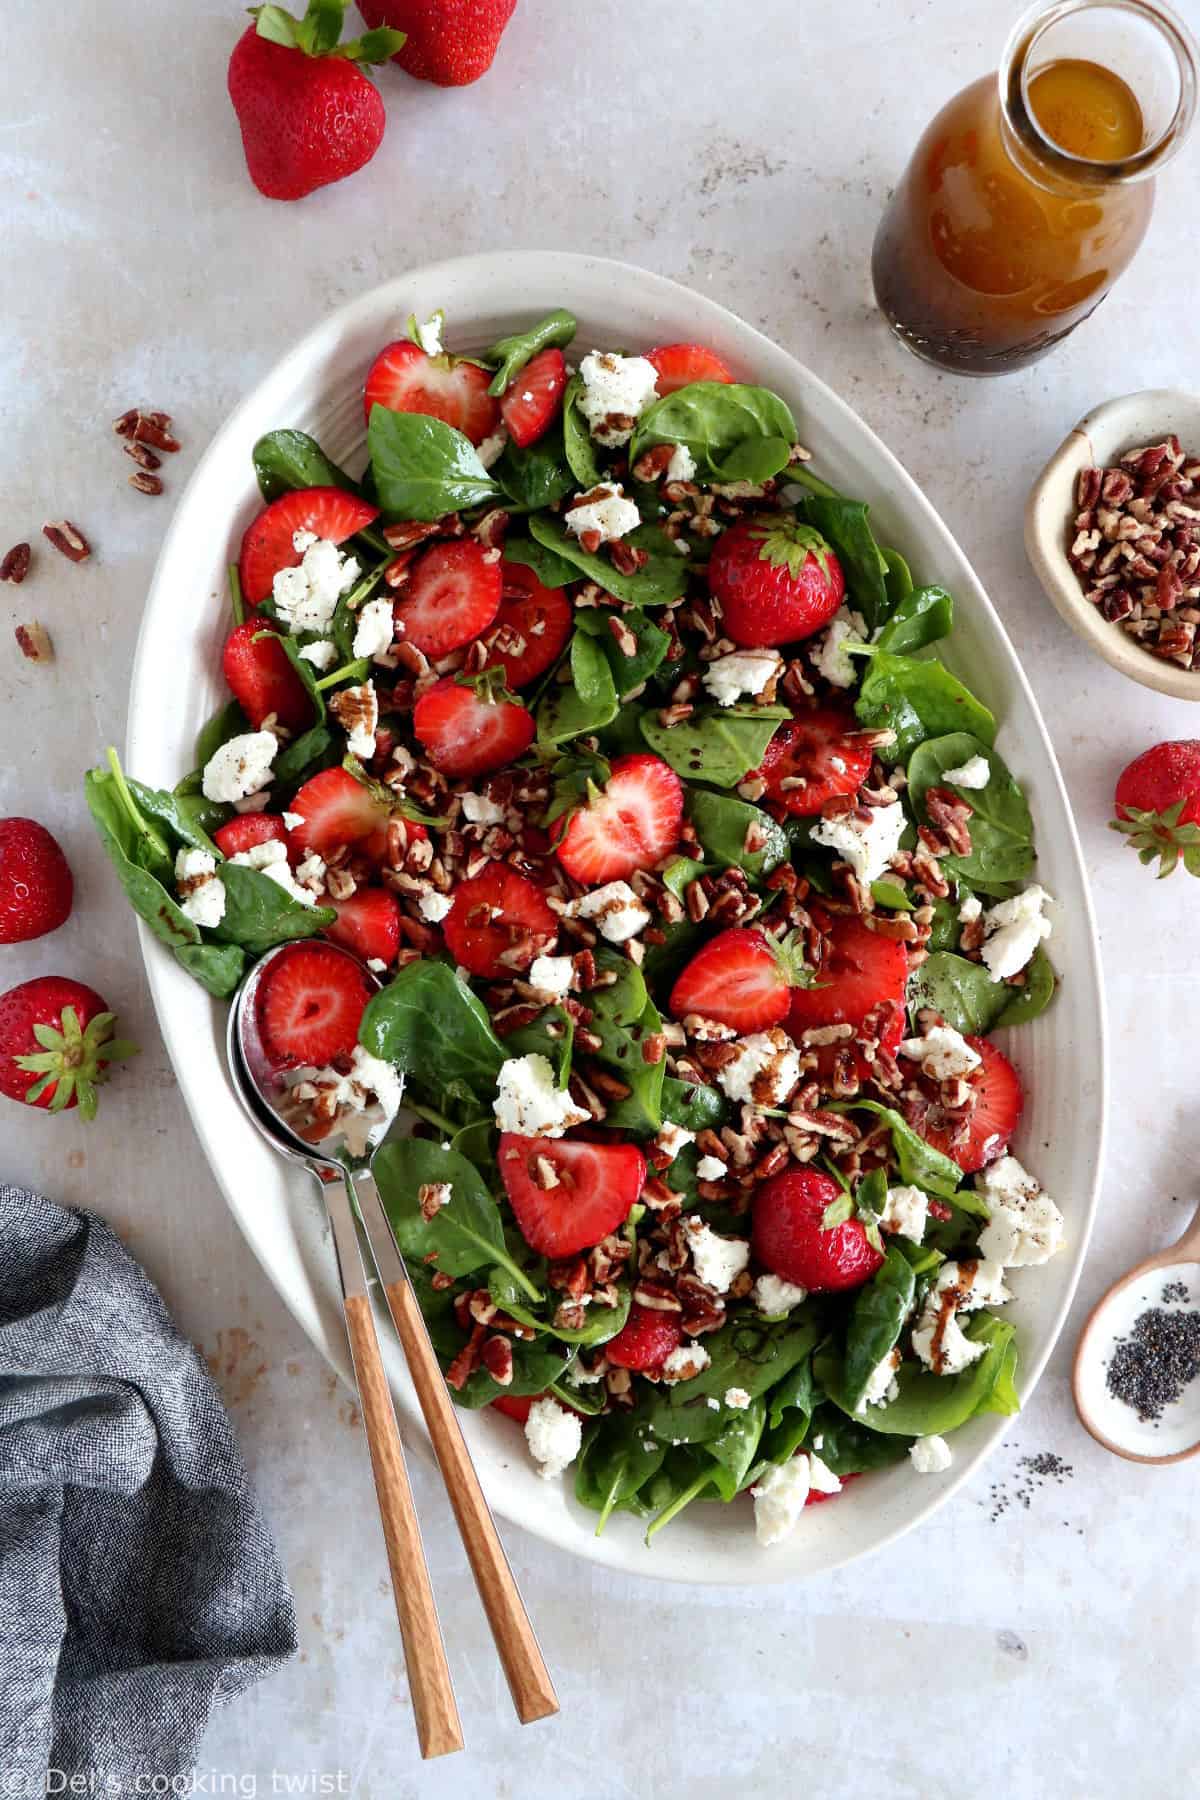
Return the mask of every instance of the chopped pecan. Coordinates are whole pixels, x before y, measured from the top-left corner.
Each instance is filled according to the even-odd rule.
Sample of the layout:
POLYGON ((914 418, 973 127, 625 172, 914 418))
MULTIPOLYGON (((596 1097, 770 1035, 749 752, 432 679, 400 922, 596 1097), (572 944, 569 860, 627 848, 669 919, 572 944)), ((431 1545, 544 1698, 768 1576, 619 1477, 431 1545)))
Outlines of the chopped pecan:
POLYGON ((81 532, 70 520, 64 520, 45 522, 42 528, 43 534, 55 549, 70 560, 77 562, 85 561, 91 554, 91 546, 81 532))
POLYGON ((29 570, 31 559, 31 547, 26 541, 13 545, 0 562, 0 581, 18 585, 23 582, 29 570))
POLYGON ((54 661, 54 652, 52 642, 46 629, 39 621, 31 621, 26 624, 18 624, 15 628, 15 637, 23 656, 32 662, 44 664, 54 661))

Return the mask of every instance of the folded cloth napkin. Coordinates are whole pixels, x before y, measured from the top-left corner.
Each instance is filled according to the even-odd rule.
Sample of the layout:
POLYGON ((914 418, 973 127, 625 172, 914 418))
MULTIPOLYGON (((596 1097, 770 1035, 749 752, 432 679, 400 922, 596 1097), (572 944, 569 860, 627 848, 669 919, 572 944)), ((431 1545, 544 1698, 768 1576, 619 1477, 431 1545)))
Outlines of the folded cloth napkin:
POLYGON ((296 1649, 293 1603, 215 1386, 199 1354, 177 1332, 156 1289, 101 1219, 7 1185, 0 1187, 0 1794, 150 1793, 192 1770, 212 1703, 240 1692, 296 1649))

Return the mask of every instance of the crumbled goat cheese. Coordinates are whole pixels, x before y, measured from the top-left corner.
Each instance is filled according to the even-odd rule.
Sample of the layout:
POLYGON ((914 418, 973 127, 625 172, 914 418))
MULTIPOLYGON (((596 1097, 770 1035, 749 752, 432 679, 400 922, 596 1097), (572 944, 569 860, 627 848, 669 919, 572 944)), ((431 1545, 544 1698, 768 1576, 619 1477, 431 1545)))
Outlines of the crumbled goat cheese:
POLYGON ((842 1481, 823 1461, 820 1456, 810 1449, 808 1453, 809 1473, 809 1486, 811 1491, 826 1494, 835 1494, 841 1491, 842 1481))
POLYGON ((695 1134, 671 1121, 667 1121, 662 1126, 654 1139, 653 1148, 669 1157, 673 1161, 685 1147, 695 1141, 695 1134))
POLYGON ((572 956, 557 956, 542 955, 535 958, 530 967, 526 978, 531 986, 554 1001, 560 1001, 569 991, 574 971, 572 956))
POLYGON ((563 515, 565 527, 578 538, 592 532, 598 533, 601 543, 618 541, 642 523, 637 505, 624 496, 620 484, 603 482, 590 492, 593 497, 585 500, 577 495, 577 503, 563 515))
POLYGON ((286 810, 281 814, 284 827, 290 831, 297 829, 306 823, 305 815, 286 810))
POLYGON ((733 1410, 739 1411, 748 1409, 751 1403, 751 1397, 748 1391, 740 1387, 732 1386, 725 1391, 723 1398, 725 1406, 733 1410))
POLYGON ((350 753, 365 762, 374 756, 379 716, 378 696, 372 679, 368 679, 362 683, 341 689, 329 702, 329 709, 347 732, 347 747, 350 753))
POLYGON ((696 475, 697 466, 688 446, 681 443, 676 446, 665 471, 666 481, 670 483, 691 482, 696 475))
POLYGON ((403 1079, 393 1066, 372 1056, 359 1044, 353 1049, 349 1071, 344 1075, 333 1066, 322 1069, 305 1068, 298 1070, 294 1094, 315 1099, 317 1092, 333 1112, 323 1106, 320 1116, 328 1126, 326 1140, 340 1136, 352 1155, 364 1155, 373 1137, 376 1141, 399 1110, 403 1092, 403 1079))
POLYGON ((957 915, 960 923, 965 924, 972 923, 981 917, 983 910, 982 903, 976 894, 968 893, 963 899, 957 915))
POLYGON ((989 908, 983 918, 986 936, 980 954, 993 980, 1000 983, 1026 967, 1042 940, 1051 936, 1052 924, 1043 912, 1051 898, 1039 884, 1033 884, 1020 893, 989 908))
POLYGON ((216 873, 216 863, 211 853, 197 848, 183 848, 176 854, 175 877, 180 896, 180 909, 195 925, 211 928, 219 924, 225 912, 226 900, 225 888, 216 873))
POLYGON ((987 787, 991 774, 987 760, 981 754, 975 754, 962 766, 944 771, 941 778, 943 784, 969 790, 981 790, 987 787))
POLYGON ((423 323, 415 324, 415 334, 418 345, 428 356, 435 356, 443 353, 442 332, 444 325, 444 312, 438 309, 423 323))
POLYGON ((313 533, 302 530, 293 535, 293 546, 302 558, 297 566, 278 570, 273 579, 273 596, 278 616, 294 632, 323 631, 331 621, 339 598, 353 587, 362 572, 354 557, 344 557, 333 540, 318 539, 313 533))
POLYGON ((260 731, 232 737, 215 751, 204 768, 202 779, 202 790, 206 798, 215 802, 235 802, 267 788, 272 780, 272 764, 278 749, 278 741, 270 731, 260 731))
POLYGON ((337 647, 331 640, 317 639, 300 649, 299 654, 300 658, 308 662, 320 672, 328 672, 334 665, 337 659, 337 647))
POLYGON ((764 690, 770 681, 782 671, 782 659, 777 649, 734 651, 709 662, 704 669, 703 685, 721 706, 733 705, 743 694, 756 696, 764 690))
MULTIPOLYGON (((297 882, 303 887, 316 892, 323 889, 327 870, 324 859, 315 851, 310 851, 307 855, 297 866, 295 872, 297 882)), ((278 863, 277 857, 268 860, 278 863)))
POLYGON ((904 1236, 915 1243, 921 1243, 927 1225, 928 1209, 928 1196, 916 1186, 901 1185, 888 1188, 883 1209, 879 1219, 880 1229, 904 1236))
POLYGON ((470 793, 462 795, 461 807, 463 816, 468 823, 486 825, 502 823, 506 816, 505 809, 487 796, 470 793))
POLYGON ((899 1053, 907 1059, 918 1062, 924 1074, 932 1080, 941 1081, 968 1074, 980 1065, 982 1059, 957 1030, 949 1026, 939 1025, 931 1028, 924 1037, 903 1040, 899 1045, 899 1053))
POLYGON ((490 469, 503 453, 508 441, 508 431, 502 427, 484 439, 476 448, 476 453, 485 470, 490 469))
POLYGON ((869 1406, 885 1406, 898 1396, 899 1390, 896 1374, 901 1358, 899 1348, 894 1348, 882 1358, 872 1371, 863 1394, 855 1409, 858 1414, 864 1414, 869 1406))
POLYGON ((771 1465, 750 1491, 754 1501, 756 1541, 763 1547, 768 1547, 787 1538, 794 1529, 804 1510, 810 1488, 809 1457, 801 1452, 780 1465, 771 1465))
POLYGON ((720 1159, 710 1155, 703 1155, 697 1163, 697 1179, 704 1181, 716 1181, 723 1180, 727 1173, 727 1166, 720 1159))
POLYGON ((569 906, 572 916, 595 922, 603 938, 614 944, 622 944, 634 937, 650 922, 651 914, 641 903, 628 883, 618 879, 591 891, 569 906))
POLYGON ((248 850, 238 853, 231 859, 232 864, 246 866, 257 871, 276 883, 293 899, 306 906, 314 906, 316 902, 313 893, 308 886, 301 885, 288 864, 286 844, 278 840, 271 840, 251 846, 248 850))
POLYGON ((710 1366, 711 1358, 709 1352, 700 1343, 690 1342, 677 1347, 669 1353, 662 1365, 660 1373, 665 1381, 672 1382, 688 1380, 701 1373, 710 1366))
POLYGON ((834 616, 823 633, 813 641, 812 660, 815 669, 832 685, 842 689, 854 686, 859 676, 858 659, 848 653, 848 646, 866 643, 868 636, 866 623, 862 615, 843 606, 834 616))
POLYGON ((878 807, 863 808, 840 817, 820 820, 811 833, 812 841, 832 849, 850 868, 860 883, 867 886, 881 878, 896 853, 906 822, 902 805, 897 801, 878 807))
POLYGON ((583 384, 578 403, 592 436, 605 447, 616 448, 629 442, 637 419, 657 397, 657 371, 647 359, 593 351, 583 358, 580 368, 583 384))
POLYGON ((717 1080, 727 1097, 735 1101, 750 1102, 763 1106, 780 1106, 796 1085, 800 1072, 800 1054, 790 1037, 777 1026, 768 1031, 753 1034, 736 1042, 735 1056, 718 1071, 717 1080))
POLYGON ((726 1293, 734 1279, 746 1268, 750 1257, 750 1244, 745 1240, 720 1236, 695 1214, 686 1221, 687 1237, 695 1271, 700 1280, 720 1294, 726 1293))
POLYGON ((943 1472, 951 1466, 953 1459, 952 1451, 942 1436, 935 1435, 917 1439, 910 1447, 909 1454, 914 1469, 922 1474, 943 1472))
POLYGON ((948 1375, 960 1372, 984 1354, 986 1344, 968 1339, 958 1324, 957 1314, 1003 1303, 1012 1297, 1003 1282, 1003 1269, 999 1263, 981 1260, 962 1263, 948 1261, 941 1266, 935 1283, 928 1292, 912 1338, 914 1351, 933 1373, 948 1375))
POLYGON ((392 601, 386 597, 367 602, 358 614, 352 649, 354 658, 369 658, 388 652, 393 641, 394 630, 392 601))
POLYGON ((585 1122, 591 1116, 577 1107, 566 1090, 557 1087, 553 1068, 547 1058, 536 1052, 504 1061, 499 1072, 494 1110, 496 1122, 501 1130, 524 1136, 560 1137, 571 1126, 585 1122))
POLYGON ((989 1208, 990 1217, 979 1238, 979 1254, 1006 1267, 1039 1265, 1049 1260, 1063 1245, 1064 1221, 1058 1206, 1016 1158, 1008 1154, 976 1175, 975 1188, 989 1208))
POLYGON ((808 1298, 808 1289, 768 1272, 759 1276, 754 1283, 753 1296, 759 1312, 768 1317, 783 1315, 808 1298))
POLYGON ((531 1455, 538 1466, 538 1475, 547 1480, 559 1477, 579 1453, 582 1441, 582 1425, 578 1416, 560 1405, 551 1395, 536 1400, 531 1407, 525 1425, 525 1435, 531 1455))

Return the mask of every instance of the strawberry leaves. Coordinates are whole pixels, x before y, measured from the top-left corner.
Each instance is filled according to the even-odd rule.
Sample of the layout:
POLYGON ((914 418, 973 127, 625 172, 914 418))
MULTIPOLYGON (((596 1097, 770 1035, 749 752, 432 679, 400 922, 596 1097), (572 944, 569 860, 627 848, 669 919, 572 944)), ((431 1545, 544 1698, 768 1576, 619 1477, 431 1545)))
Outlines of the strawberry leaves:
POLYGON ((268 4, 248 9, 255 20, 258 35, 268 41, 289 49, 296 49, 313 58, 334 55, 365 65, 382 63, 398 51, 406 41, 406 33, 388 28, 372 30, 345 44, 339 44, 344 21, 345 0, 309 0, 305 15, 299 19, 278 5, 268 4))
POLYGON ((33 1105, 52 1087, 49 1110, 55 1113, 66 1108, 74 1096, 81 1116, 89 1121, 97 1115, 97 1086, 107 1079, 106 1065, 136 1055, 140 1048, 131 1041, 113 1038, 114 1013, 101 1011, 82 1028, 75 1008, 67 1005, 61 1012, 60 1029, 41 1022, 32 1025, 33 1035, 41 1050, 14 1058, 19 1068, 38 1077, 26 1093, 26 1101, 33 1105))
POLYGON ((1162 812, 1123 806, 1124 818, 1110 820, 1109 827, 1125 836, 1143 864, 1149 866, 1157 857, 1159 861, 1158 879, 1173 874, 1180 861, 1189 875, 1200 876, 1200 823, 1180 823, 1183 811, 1190 801, 1187 795, 1162 812))

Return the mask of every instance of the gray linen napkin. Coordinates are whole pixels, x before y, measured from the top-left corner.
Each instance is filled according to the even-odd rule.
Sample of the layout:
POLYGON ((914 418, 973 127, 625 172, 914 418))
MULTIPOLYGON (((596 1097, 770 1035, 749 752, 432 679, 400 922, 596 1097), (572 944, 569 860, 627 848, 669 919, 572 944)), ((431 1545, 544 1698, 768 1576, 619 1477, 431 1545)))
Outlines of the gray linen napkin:
POLYGON ((192 1770, 211 1706, 240 1692, 296 1650, 293 1603, 215 1386, 199 1354, 178 1334, 155 1287, 100 1218, 0 1184, 0 1773, 4 1795, 80 1791, 115 1794, 152 1791, 147 1778, 172 1778, 192 1770), (87 1789, 66 1785, 72 1775, 92 1778, 87 1789))

